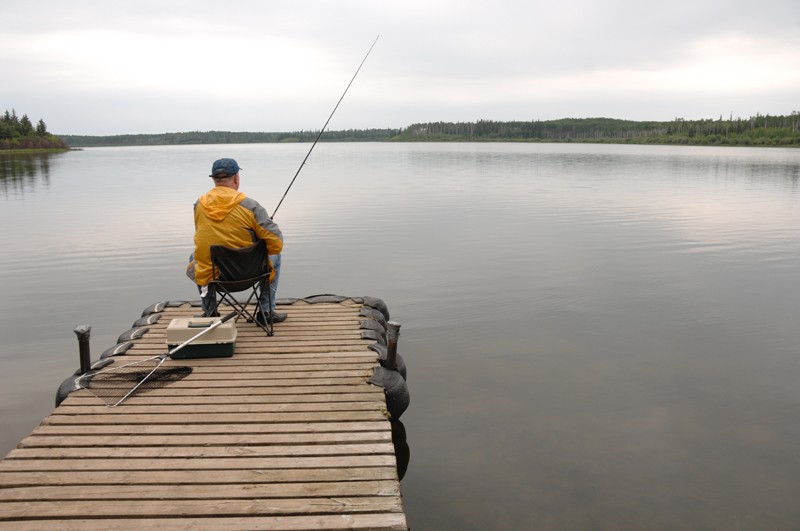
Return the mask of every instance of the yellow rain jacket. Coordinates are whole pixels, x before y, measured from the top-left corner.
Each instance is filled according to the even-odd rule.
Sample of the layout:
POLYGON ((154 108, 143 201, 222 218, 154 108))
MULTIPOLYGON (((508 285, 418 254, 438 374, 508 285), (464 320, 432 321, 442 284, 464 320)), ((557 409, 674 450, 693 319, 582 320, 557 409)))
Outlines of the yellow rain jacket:
MULTIPOLYGON (((265 209, 256 201, 238 191, 226 186, 216 186, 198 199, 194 206, 195 236, 195 247, 194 258, 195 262, 194 279, 198 286, 203 286, 212 280, 212 269, 210 259, 210 245, 221 245, 234 248, 241 248, 251 245, 261 239, 266 241, 269 255, 276 255, 282 253, 283 239, 280 229, 269 217, 265 209)), ((274 269, 270 281, 274 276, 274 269)))

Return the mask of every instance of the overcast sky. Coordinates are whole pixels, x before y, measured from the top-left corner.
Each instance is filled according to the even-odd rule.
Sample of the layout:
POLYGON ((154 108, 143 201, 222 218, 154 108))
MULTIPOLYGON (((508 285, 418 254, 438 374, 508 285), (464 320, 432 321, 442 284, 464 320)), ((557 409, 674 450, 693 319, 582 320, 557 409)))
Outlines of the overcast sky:
POLYGON ((616 0, 451 0, 210 1, 168 0, 103 1, 75 0, 0 0, 0 66, 0 112, 12 108, 36 122, 42 117, 52 133, 92 135, 220 130, 241 131, 289 131, 321 128, 377 35, 379 40, 331 122, 328 129, 398 128, 425 121, 526 120, 572 117, 606 117, 639 120, 695 119, 800 112, 800 0, 616 0))

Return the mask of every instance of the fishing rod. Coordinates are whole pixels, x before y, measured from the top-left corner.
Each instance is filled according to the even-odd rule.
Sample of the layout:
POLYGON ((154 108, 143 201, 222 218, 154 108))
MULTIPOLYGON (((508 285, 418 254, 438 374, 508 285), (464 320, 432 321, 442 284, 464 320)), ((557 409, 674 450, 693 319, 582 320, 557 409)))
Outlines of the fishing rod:
POLYGON ((336 104, 333 110, 319 133, 287 188, 278 204, 273 212, 272 217, 274 217, 276 213, 305 164, 314 148, 319 140, 349 89, 378 40, 380 36, 379 34, 370 47, 352 78, 336 104))

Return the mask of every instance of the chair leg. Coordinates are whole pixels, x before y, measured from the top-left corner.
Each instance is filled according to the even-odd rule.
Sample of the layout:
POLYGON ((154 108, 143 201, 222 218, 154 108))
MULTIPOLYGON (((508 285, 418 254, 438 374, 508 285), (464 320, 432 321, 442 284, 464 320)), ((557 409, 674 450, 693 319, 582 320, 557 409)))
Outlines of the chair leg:
POLYGON ((249 297, 243 303, 236 299, 234 295, 222 285, 219 286, 214 295, 214 304, 215 310, 221 303, 227 303, 237 312, 236 321, 243 317, 248 322, 255 322, 269 336, 273 336, 273 322, 272 313, 269 309, 271 306, 271 291, 267 291, 268 310, 264 314, 266 319, 260 322, 258 318, 258 312, 263 312, 260 301, 264 292, 264 288, 269 289, 267 282, 259 282, 252 286, 249 297), (255 298, 255 311, 251 313, 248 308, 255 298))
POLYGON ((201 297, 203 300, 202 304, 204 307, 204 317, 215 317, 219 315, 217 308, 218 308, 217 293, 215 287, 212 285, 208 285, 207 290, 206 297, 201 297))
POLYGON ((266 290, 269 309, 268 320, 270 331, 272 331, 273 325, 273 319, 274 317, 272 308, 273 306, 272 293, 271 284, 269 280, 265 280, 261 288, 262 290, 266 290))
POLYGON ((273 336, 274 332, 273 325, 273 318, 271 308, 271 291, 267 281, 262 281, 255 286, 253 292, 256 296, 256 305, 261 314, 265 316, 266 326, 257 321, 257 324, 266 332, 268 336, 273 336), (261 299, 266 288, 267 302, 267 310, 265 311, 261 304, 261 299))

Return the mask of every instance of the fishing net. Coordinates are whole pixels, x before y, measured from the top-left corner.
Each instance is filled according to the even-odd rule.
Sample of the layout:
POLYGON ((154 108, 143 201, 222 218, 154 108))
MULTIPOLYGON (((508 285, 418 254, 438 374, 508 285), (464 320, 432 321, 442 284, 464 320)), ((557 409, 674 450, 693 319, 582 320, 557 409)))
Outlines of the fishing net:
POLYGON ((121 403, 136 392, 140 392, 162 388, 172 382, 178 381, 191 373, 193 368, 185 366, 175 366, 161 367, 167 356, 159 356, 116 367, 112 367, 95 373, 86 374, 79 379, 78 385, 88 391, 101 400, 109 407, 113 407, 121 403))

